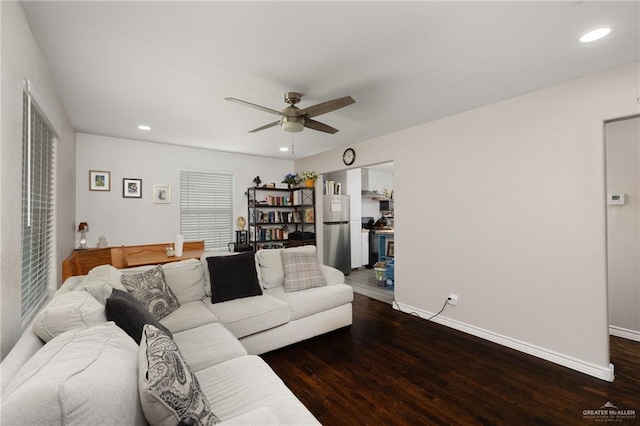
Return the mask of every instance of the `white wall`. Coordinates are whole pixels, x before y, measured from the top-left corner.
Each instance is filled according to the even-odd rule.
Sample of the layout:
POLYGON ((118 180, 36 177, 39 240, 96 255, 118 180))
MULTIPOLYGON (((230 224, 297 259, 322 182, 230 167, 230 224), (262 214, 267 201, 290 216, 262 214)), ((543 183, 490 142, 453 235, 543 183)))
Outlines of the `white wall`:
MULTIPOLYGON (((459 294, 459 307, 449 307, 434 320, 607 380, 613 379, 609 363, 605 227, 604 120, 639 114, 639 67, 636 63, 353 145, 357 153, 355 167, 394 161, 396 268, 395 298, 402 306, 425 314, 437 312, 450 292, 459 294)), ((296 169, 337 170, 345 147, 295 162, 296 169)))
POLYGON ((247 217, 247 200, 244 194, 249 186, 254 186, 253 180, 258 174, 263 183, 274 182, 279 185, 285 175, 293 170, 293 162, 289 161, 185 147, 78 133, 77 137, 76 190, 77 195, 76 216, 78 222, 89 222, 88 247, 95 247, 100 236, 104 234, 110 246, 171 242, 179 231, 180 171, 184 169, 226 173, 234 174, 235 197, 234 217, 242 216, 247 217), (89 170, 111 171, 111 192, 89 191, 89 170), (142 199, 122 198, 122 178, 142 179, 142 199), (172 188, 172 204, 152 204, 152 190, 154 184, 169 184, 172 188))
POLYGON ((75 202, 75 134, 47 71, 45 62, 35 41, 18 2, 0 2, 1 77, 0 154, 0 315, 1 348, 0 355, 3 359, 20 335, 21 241, 21 195, 23 78, 30 79, 34 99, 39 105, 59 136, 56 147, 55 179, 56 183, 54 275, 50 284, 51 288, 55 288, 60 279, 60 266, 62 261, 73 249, 75 235, 73 229, 75 202))
POLYGON ((626 205, 611 205, 607 207, 607 216, 608 278, 609 324, 613 327, 612 334, 631 335, 640 340, 640 166, 640 117, 608 123, 605 128, 607 172, 607 193, 625 193, 626 205))

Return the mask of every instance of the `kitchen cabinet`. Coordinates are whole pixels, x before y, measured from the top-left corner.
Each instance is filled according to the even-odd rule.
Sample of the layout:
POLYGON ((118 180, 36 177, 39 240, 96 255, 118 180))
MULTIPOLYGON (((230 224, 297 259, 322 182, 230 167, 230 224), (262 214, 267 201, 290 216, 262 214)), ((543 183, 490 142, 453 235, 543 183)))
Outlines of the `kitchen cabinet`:
POLYGON ((367 230, 363 229, 362 231, 361 229, 361 257, 362 265, 366 267, 369 263, 369 230, 367 230))

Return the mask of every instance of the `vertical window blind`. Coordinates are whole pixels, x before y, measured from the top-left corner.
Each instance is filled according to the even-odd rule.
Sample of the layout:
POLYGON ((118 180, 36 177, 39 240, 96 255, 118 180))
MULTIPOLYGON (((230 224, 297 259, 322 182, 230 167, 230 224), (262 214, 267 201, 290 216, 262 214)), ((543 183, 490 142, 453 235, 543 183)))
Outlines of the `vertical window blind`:
POLYGON ((227 174, 187 171, 181 171, 180 190, 180 231, 186 240, 204 240, 206 249, 218 249, 227 248, 229 242, 233 241, 233 176, 227 174))
POLYGON ((21 228, 22 256, 21 295, 21 321, 23 329, 30 322, 47 298, 50 278, 53 247, 53 224, 54 204, 53 200, 55 143, 56 135, 42 113, 33 102, 29 93, 25 93, 23 99, 22 209, 21 228))

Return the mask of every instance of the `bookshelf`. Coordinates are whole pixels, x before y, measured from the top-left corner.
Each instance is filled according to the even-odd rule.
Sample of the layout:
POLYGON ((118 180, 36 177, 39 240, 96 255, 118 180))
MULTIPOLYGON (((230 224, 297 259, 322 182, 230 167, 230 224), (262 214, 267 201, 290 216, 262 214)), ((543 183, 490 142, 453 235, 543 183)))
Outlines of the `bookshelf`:
POLYGON ((315 244, 315 188, 304 187, 287 189, 275 188, 249 187, 247 191, 248 199, 248 224, 250 244, 254 250, 284 248, 289 246, 308 245, 315 244))

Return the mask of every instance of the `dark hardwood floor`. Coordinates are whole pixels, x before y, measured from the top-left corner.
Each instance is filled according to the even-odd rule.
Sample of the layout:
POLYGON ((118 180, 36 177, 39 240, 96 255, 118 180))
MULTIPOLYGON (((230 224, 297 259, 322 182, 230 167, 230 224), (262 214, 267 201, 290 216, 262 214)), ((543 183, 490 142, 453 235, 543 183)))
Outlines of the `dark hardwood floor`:
POLYGON ((640 424, 640 343, 611 337, 611 361, 615 366, 616 380, 609 383, 557 365, 392 309, 388 304, 357 294, 354 303, 354 321, 352 326, 266 354, 261 356, 323 425, 440 425, 444 424, 527 425, 586 425, 599 423, 583 415, 583 411, 597 409, 610 402, 620 409, 636 410, 636 420, 623 419, 622 425, 640 424))

